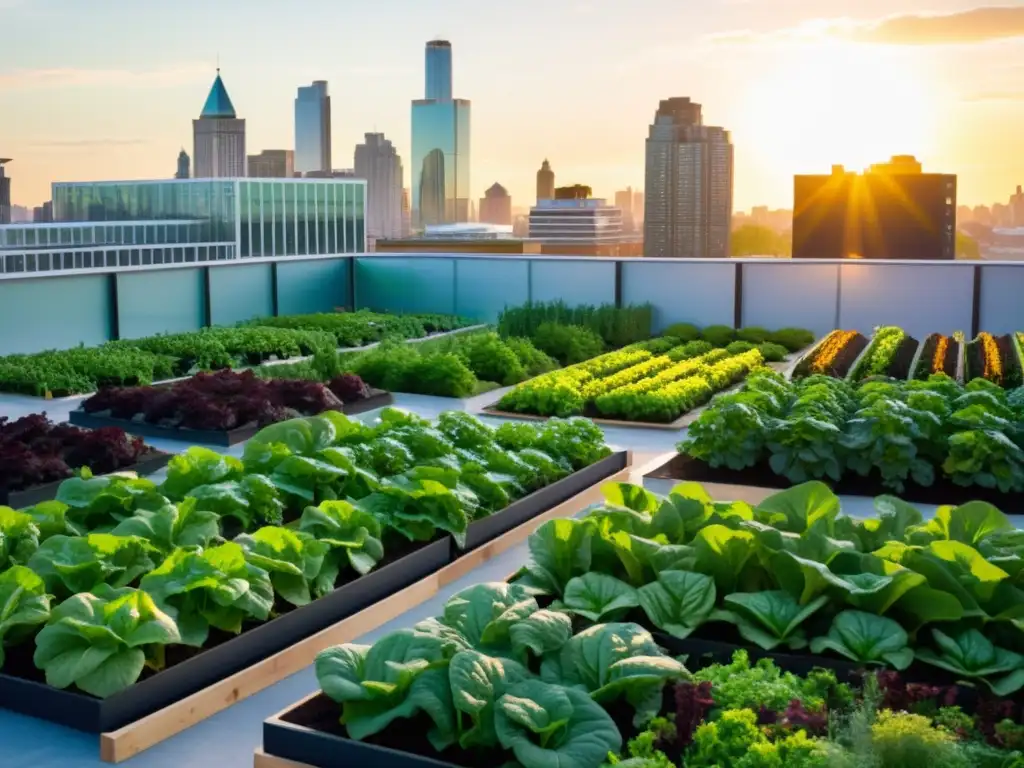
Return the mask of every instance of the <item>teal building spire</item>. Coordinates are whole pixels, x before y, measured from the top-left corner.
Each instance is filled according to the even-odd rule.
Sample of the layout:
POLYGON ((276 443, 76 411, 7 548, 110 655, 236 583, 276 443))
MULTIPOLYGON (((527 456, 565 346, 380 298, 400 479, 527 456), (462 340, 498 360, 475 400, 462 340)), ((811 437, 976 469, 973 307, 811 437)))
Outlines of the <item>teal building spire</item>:
POLYGON ((212 86, 200 116, 201 119, 236 119, 236 113, 220 74, 220 70, 218 67, 216 78, 212 86))

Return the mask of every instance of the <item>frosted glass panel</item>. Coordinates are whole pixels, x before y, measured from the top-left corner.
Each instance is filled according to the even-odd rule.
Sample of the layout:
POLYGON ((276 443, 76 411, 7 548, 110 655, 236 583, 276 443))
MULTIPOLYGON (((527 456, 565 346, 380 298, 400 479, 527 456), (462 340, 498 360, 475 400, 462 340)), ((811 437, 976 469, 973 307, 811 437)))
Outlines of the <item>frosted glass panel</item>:
POLYGON ((489 323, 495 322, 500 312, 507 306, 517 306, 527 302, 529 295, 528 261, 503 258, 490 259, 455 259, 455 295, 456 311, 458 315, 489 323))
POLYGON ((622 300, 624 304, 638 304, 648 302, 654 304, 654 330, 659 331, 674 322, 688 322, 702 327, 715 324, 734 325, 735 263, 658 262, 638 260, 622 262, 622 300))
POLYGON ((571 306, 588 305, 597 305, 615 302, 615 260, 575 261, 533 259, 532 264, 531 289, 533 302, 562 301, 571 306))
POLYGON ((392 312, 455 313, 454 268, 452 259, 412 257, 406 258, 378 257, 361 257, 356 259, 356 307, 392 312))
POLYGON ((836 319, 839 264, 804 264, 787 261, 770 263, 743 263, 743 308, 741 322, 743 326, 759 326, 772 330, 788 327, 806 328, 819 337, 834 329, 836 319))
POLYGON ((981 266, 980 330, 1000 334, 1024 330, 1024 265, 1019 266, 981 266))

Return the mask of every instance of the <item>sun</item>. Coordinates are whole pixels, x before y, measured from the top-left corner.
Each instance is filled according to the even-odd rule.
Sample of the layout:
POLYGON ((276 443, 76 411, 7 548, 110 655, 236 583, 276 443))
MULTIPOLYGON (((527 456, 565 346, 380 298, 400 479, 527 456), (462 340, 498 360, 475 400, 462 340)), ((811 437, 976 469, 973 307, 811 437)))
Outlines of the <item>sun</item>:
POLYGON ((768 165, 783 173, 827 173, 834 163, 858 171, 897 154, 912 154, 920 158, 931 150, 936 130, 935 101, 928 77, 919 68, 907 50, 893 47, 837 42, 799 43, 779 51, 762 73, 752 75, 744 106, 743 137, 768 165))

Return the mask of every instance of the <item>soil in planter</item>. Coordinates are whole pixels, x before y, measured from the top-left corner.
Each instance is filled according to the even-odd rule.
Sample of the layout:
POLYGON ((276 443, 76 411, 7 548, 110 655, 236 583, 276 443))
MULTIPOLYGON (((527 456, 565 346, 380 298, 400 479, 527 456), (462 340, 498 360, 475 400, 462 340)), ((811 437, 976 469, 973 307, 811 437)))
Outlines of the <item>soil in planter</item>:
MULTIPOLYGON (((742 486, 751 486, 782 490, 795 485, 784 477, 774 473, 766 461, 748 469, 737 471, 722 467, 714 469, 707 463, 683 454, 679 454, 647 476, 652 478, 681 480, 742 486)), ((989 502, 1007 514, 1024 514, 1024 505, 1019 494, 1005 494, 997 490, 976 486, 966 487, 957 485, 938 472, 935 483, 927 488, 908 480, 898 496, 909 503, 942 505, 949 504, 957 505, 976 500, 989 502)), ((837 484, 829 479, 822 480, 837 494, 871 497, 894 494, 893 490, 884 486, 879 475, 874 471, 865 477, 848 472, 837 484)))
POLYGON ((887 370, 887 375, 900 380, 906 380, 910 374, 910 368, 913 362, 918 345, 918 341, 910 336, 906 336, 901 343, 896 352, 887 370))
MULTIPOLYGON (((850 339, 850 340, 836 356, 829 368, 824 371, 824 375, 836 378, 845 378, 855 360, 868 345, 870 339, 859 333, 850 339)), ((814 360, 806 358, 794 369, 792 379, 799 379, 810 375, 810 367, 814 360)))

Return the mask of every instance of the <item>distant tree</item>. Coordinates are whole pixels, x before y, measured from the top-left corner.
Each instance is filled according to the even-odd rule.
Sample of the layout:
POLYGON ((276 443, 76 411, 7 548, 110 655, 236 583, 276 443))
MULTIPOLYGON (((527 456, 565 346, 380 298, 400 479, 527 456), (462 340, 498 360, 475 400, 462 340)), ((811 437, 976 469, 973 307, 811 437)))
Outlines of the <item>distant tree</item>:
POLYGON ((764 256, 783 256, 787 257, 791 255, 791 240, 784 234, 780 234, 765 226, 754 224, 744 224, 733 230, 731 241, 731 255, 735 257, 764 256))
POLYGON ((973 237, 961 231, 956 231, 955 256, 958 259, 980 259, 980 251, 978 243, 973 237))

